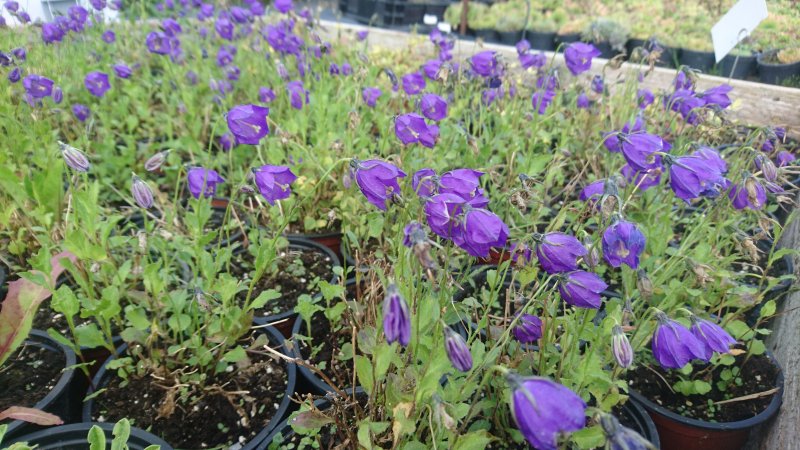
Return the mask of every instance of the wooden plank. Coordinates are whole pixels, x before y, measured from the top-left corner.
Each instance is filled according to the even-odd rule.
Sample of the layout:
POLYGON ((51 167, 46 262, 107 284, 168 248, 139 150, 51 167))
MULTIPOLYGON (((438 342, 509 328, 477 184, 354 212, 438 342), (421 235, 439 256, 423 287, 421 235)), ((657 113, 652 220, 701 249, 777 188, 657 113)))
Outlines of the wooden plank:
MULTIPOLYGON (((790 136, 800 138, 800 89, 744 81, 702 74, 697 81, 698 89, 702 90, 728 82, 734 88, 730 95, 738 109, 731 111, 729 117, 745 124, 759 126, 784 126, 790 136)), ((330 21, 322 21, 322 34, 330 39, 339 34, 345 34, 368 29, 370 45, 396 50, 407 50, 416 54, 428 55, 433 49, 426 36, 359 25, 344 24, 330 21)), ((454 56, 458 59, 463 59, 482 49, 489 49, 497 51, 510 61, 517 59, 515 47, 496 44, 479 44, 475 41, 459 40, 456 45, 454 56)), ((668 89, 676 73, 676 69, 671 69, 656 67, 645 79, 641 86, 656 91, 668 89)), ((630 71, 644 70, 647 68, 637 64, 624 63, 618 70, 606 69, 606 77, 615 77, 630 71)), ((601 74, 608 60, 598 58, 593 60, 591 74, 601 74)), ((563 53, 545 52, 548 59, 555 58, 556 63, 563 64, 563 53)))

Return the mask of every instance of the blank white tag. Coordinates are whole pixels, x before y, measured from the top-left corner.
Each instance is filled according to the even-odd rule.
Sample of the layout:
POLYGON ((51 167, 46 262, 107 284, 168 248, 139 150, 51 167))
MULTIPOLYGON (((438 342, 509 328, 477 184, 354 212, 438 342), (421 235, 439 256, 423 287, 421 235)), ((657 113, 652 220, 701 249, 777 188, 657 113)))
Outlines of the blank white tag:
POLYGON ((441 32, 446 33, 450 33, 452 32, 452 28, 450 24, 446 22, 438 22, 437 27, 441 32))
POLYGON ((717 62, 721 61, 743 38, 749 35, 768 14, 766 0, 740 0, 712 27, 711 32, 715 55, 717 62))
POLYGON ((438 19, 436 15, 425 14, 423 19, 423 23, 426 25, 435 25, 438 23, 438 19))

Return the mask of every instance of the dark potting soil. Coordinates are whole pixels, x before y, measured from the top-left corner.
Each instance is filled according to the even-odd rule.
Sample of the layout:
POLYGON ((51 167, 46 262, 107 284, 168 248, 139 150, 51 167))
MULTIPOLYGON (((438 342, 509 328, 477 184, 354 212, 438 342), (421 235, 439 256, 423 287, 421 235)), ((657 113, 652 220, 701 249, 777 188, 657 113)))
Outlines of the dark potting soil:
MULTIPOLYGON (((162 387, 164 382, 150 376, 130 378, 127 386, 121 386, 122 378, 115 377, 108 383, 106 391, 96 398, 91 419, 106 422, 114 422, 127 417, 134 426, 147 430, 161 437, 176 448, 193 449, 228 447, 233 444, 247 442, 266 427, 280 406, 287 386, 287 375, 282 365, 265 356, 251 355, 251 365, 235 372, 216 375, 207 380, 205 393, 193 392, 192 403, 179 403, 177 397, 170 398, 168 390, 162 387), (172 405, 172 413, 166 417, 160 414, 167 411, 168 405, 172 405)), ((177 394, 176 389, 171 392, 177 394)))
POLYGON ((322 235, 342 232, 341 231, 341 221, 337 220, 323 228, 310 231, 306 230, 302 223, 296 222, 290 223, 287 227, 285 231, 286 234, 308 235, 308 237, 312 237, 315 235, 322 235))
MULTIPOLYGON (((343 398, 336 398, 331 405, 326 407, 321 413, 331 418, 339 419, 339 424, 333 424, 322 427, 317 434, 305 436, 294 434, 278 448, 314 449, 325 450, 360 448, 356 435, 358 421, 360 417, 357 407, 363 408, 367 402, 367 395, 358 395, 358 404, 351 397, 343 398)), ((391 438, 388 431, 374 437, 373 442, 379 444, 379 448, 389 448, 391 444, 391 438)))
MULTIPOLYGON (((340 389, 344 389, 352 384, 354 369, 353 360, 343 360, 339 358, 342 345, 352 341, 352 331, 346 327, 338 327, 334 330, 329 320, 321 312, 312 316, 311 341, 305 340, 298 340, 299 351, 304 360, 318 368, 340 389)), ((308 328, 304 322, 300 329, 300 334, 308 335, 308 328)))
MULTIPOLYGON (((320 281, 330 282, 333 274, 333 263, 326 253, 313 249, 287 249, 279 253, 277 261, 277 274, 273 276, 266 274, 257 282, 252 294, 255 299, 260 292, 271 289, 276 289, 281 293, 281 297, 270 301, 262 308, 256 311, 256 315, 268 316, 294 310, 299 296, 303 294, 314 295, 319 292, 316 284, 320 281)), ((246 283, 250 279, 254 258, 250 253, 245 252, 238 256, 239 260, 232 265, 231 272, 246 283)), ((239 293, 238 297, 243 301, 246 295, 246 291, 239 293)))
POLYGON ((0 411, 12 406, 32 407, 49 393, 57 383, 64 368, 64 356, 57 351, 49 350, 39 345, 24 343, 6 362, 0 369, 0 411))
MULTIPOLYGON (((700 420, 719 423, 739 421, 751 418, 764 411, 772 400, 773 394, 749 400, 745 400, 710 406, 708 402, 716 402, 764 392, 773 389, 778 372, 777 367, 764 355, 753 356, 744 364, 746 355, 742 354, 736 357, 736 362, 733 367, 740 367, 741 373, 738 377, 741 381, 740 385, 730 382, 726 391, 720 391, 716 384, 720 379, 720 372, 725 368, 721 365, 708 372, 702 379, 710 383, 713 389, 706 394, 686 396, 671 391, 672 385, 681 380, 679 371, 665 370, 656 366, 650 366, 670 384, 666 386, 663 380, 651 370, 643 366, 638 367, 628 375, 628 381, 631 387, 653 402, 683 416, 700 420)), ((695 372, 702 370, 704 366, 695 364, 695 372)))

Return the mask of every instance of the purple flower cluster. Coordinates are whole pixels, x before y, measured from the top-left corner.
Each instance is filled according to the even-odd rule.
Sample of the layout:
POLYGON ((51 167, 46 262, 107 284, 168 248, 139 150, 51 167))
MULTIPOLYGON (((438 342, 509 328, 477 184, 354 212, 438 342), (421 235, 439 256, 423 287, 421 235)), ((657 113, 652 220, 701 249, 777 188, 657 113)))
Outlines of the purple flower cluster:
POLYGON ((679 369, 694 360, 708 361, 716 353, 728 353, 731 345, 737 342, 724 329, 712 322, 692 316, 692 325, 691 330, 675 320, 671 320, 662 312, 657 312, 656 317, 658 324, 654 333, 651 346, 653 355, 656 360, 662 367, 672 369, 679 369))

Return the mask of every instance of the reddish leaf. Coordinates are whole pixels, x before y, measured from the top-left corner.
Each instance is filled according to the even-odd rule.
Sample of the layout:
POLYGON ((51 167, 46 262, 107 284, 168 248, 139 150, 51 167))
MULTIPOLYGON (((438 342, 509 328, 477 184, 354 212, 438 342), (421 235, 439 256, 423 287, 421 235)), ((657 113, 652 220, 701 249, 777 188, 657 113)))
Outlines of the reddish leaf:
POLYGON ((12 406, 0 412, 0 421, 8 418, 32 423, 43 426, 61 425, 63 422, 58 416, 38 409, 16 406, 12 406))
MULTIPOLYGON (((8 292, 0 310, 0 365, 2 365, 19 346, 28 335, 32 325, 33 318, 39 306, 43 301, 51 296, 51 289, 36 284, 30 281, 21 278, 8 284, 8 292)), ((51 257, 50 287, 54 288, 55 281, 65 270, 61 263, 62 259, 66 258, 74 263, 77 257, 70 252, 66 251, 51 257)))

